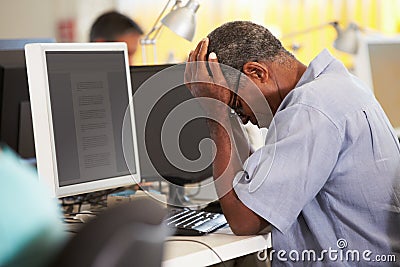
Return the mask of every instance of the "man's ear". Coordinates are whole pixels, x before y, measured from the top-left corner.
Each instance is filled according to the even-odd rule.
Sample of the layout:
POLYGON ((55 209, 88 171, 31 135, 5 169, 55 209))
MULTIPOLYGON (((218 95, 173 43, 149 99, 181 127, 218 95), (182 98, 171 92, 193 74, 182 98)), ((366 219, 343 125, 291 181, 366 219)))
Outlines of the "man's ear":
POLYGON ((269 76, 268 69, 263 65, 258 62, 246 62, 243 67, 243 71, 245 74, 251 78, 260 80, 260 82, 265 82, 268 80, 269 76))

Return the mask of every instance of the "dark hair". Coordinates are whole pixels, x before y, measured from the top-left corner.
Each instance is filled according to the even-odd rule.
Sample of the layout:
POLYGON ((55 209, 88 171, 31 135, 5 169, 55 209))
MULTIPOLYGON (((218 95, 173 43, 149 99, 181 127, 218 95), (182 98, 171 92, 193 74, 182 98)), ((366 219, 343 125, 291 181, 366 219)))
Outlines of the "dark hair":
POLYGON ((93 24, 90 31, 90 42, 96 41, 96 39, 103 39, 106 41, 114 41, 118 36, 126 33, 131 31, 136 32, 141 35, 143 34, 143 31, 137 23, 130 18, 122 14, 115 11, 110 11, 99 16, 93 24))
MULTIPOLYGON (((260 25, 247 21, 235 21, 233 22, 226 23, 217 28, 208 35, 209 40, 208 53, 215 52, 217 55, 219 63, 224 64, 241 71, 244 64, 251 61, 267 61, 272 62, 279 58, 284 59, 286 55, 293 58, 293 55, 284 48, 279 40, 266 28, 260 25)), ((227 80, 235 79, 236 75, 228 73, 224 71, 227 80)))

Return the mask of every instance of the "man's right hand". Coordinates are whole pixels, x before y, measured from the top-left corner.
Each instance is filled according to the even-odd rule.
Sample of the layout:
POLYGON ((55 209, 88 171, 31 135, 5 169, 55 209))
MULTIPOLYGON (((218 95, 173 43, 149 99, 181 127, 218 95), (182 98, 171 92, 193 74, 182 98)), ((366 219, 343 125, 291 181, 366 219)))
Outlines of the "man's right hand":
POLYGON ((227 107, 233 94, 229 88, 220 67, 216 54, 212 52, 207 59, 208 38, 206 38, 200 41, 195 50, 190 52, 186 65, 184 79, 185 77, 185 84, 194 97, 203 98, 209 98, 218 101, 200 101, 207 113, 216 114, 220 112, 226 111, 226 115, 229 109, 227 107), (207 63, 208 64, 211 74, 207 69, 207 63))

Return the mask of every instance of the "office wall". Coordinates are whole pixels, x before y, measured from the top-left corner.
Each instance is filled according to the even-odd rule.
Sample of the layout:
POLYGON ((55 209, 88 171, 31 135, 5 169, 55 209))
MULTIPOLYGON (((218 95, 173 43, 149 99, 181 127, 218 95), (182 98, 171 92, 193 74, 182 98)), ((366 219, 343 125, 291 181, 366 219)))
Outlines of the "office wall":
MULTIPOLYGON (((225 22, 236 20, 250 20, 266 26, 279 36, 283 36, 327 23, 331 21, 338 21, 342 27, 346 27, 350 22, 354 22, 363 27, 389 34, 400 32, 400 0, 394 0, 271 0, 198 0, 200 7, 197 13, 198 28, 192 43, 178 37, 166 28, 157 41, 158 61, 165 61, 171 53, 179 61, 185 60, 189 51, 194 48, 195 44, 207 35, 211 30, 225 22)), ((324 27, 318 30, 290 38, 283 38, 283 44, 290 49, 294 44, 300 48, 294 52, 301 61, 308 63, 320 51, 324 48, 328 48, 334 55, 344 61, 347 66, 352 67, 352 56, 337 51, 331 46, 337 34, 332 27, 324 27)), ((164 0, 148 0, 144 1, 130 0, 116 0, 117 6, 139 22, 144 28, 148 29, 157 17, 162 8, 168 1, 164 0)), ((140 50, 136 57, 134 62, 141 62, 140 50)))
POLYGON ((55 23, 54 0, 0 0, 0 38, 20 38, 55 37, 56 33, 55 23))
MULTIPOLYGON (((76 3, 76 41, 82 42, 86 42, 89 40, 89 36, 90 28, 93 23, 98 16, 104 12, 111 10, 116 9, 116 0, 74 0, 76 3)), ((57 0, 58 2, 62 1, 71 2, 73 0, 57 0)))
MULTIPOLYGON (((197 15, 198 26, 193 42, 189 42, 177 36, 168 29, 163 30, 157 42, 158 63, 167 62, 171 57, 177 61, 182 61, 186 59, 188 53, 200 39, 207 35, 211 30, 225 22, 235 20, 251 20, 266 26, 279 36, 283 36, 334 20, 339 21, 343 27, 350 22, 355 22, 361 26, 389 34, 400 32, 400 0, 249 0, 199 0, 200 6, 197 15)), ((90 25, 99 14, 107 10, 115 9, 128 15, 137 21, 147 32, 168 0, 16 0, 0 0, 0 38, 54 37, 59 41, 70 41, 83 42, 87 41, 90 25)), ((290 49, 293 45, 297 45, 301 48, 295 52, 296 56, 306 64, 322 49, 327 47, 348 66, 352 67, 352 57, 337 51, 331 46, 336 34, 331 26, 310 33, 283 40, 284 45, 290 49)), ((141 63, 141 50, 135 55, 135 62, 141 63)))
POLYGON ((23 38, 52 37, 61 42, 71 41, 78 42, 84 42, 88 41, 89 28, 96 17, 101 13, 115 8, 115 1, 111 0, 17 0, 0 0, 0 38, 8 39, 9 38, 23 38))

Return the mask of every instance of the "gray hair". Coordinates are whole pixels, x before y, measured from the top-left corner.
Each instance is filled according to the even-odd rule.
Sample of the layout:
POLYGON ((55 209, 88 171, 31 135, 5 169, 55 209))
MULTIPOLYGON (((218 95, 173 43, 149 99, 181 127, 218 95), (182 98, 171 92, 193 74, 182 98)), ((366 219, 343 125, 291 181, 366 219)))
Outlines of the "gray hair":
MULTIPOLYGON (((245 63, 253 61, 265 61, 272 62, 279 58, 282 62, 286 61, 285 58, 289 57, 294 58, 293 55, 284 48, 279 40, 266 28, 260 25, 247 21, 235 21, 233 22, 226 23, 217 28, 208 35, 209 40, 208 53, 215 52, 217 55, 219 62, 235 69, 241 71, 245 63)), ((228 83, 232 85, 239 73, 234 74, 226 68, 222 67, 224 73, 228 83)))

